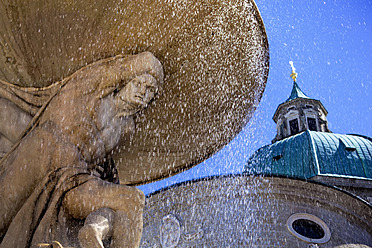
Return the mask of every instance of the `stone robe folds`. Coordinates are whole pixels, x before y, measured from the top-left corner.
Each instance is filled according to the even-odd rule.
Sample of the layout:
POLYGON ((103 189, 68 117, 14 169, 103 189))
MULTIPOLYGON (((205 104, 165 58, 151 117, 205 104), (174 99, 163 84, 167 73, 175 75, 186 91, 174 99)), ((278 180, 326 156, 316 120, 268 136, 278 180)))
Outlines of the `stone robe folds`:
POLYGON ((16 216, 12 221, 0 245, 1 248, 17 247, 21 248, 26 247, 37 247, 41 243, 50 243, 56 240, 63 244, 65 248, 71 246, 78 247, 77 232, 83 225, 83 221, 75 220, 69 218, 63 209, 62 202, 64 195, 70 190, 84 183, 93 178, 86 170, 79 168, 60 168, 45 175, 43 179, 36 188, 19 211, 16 216))

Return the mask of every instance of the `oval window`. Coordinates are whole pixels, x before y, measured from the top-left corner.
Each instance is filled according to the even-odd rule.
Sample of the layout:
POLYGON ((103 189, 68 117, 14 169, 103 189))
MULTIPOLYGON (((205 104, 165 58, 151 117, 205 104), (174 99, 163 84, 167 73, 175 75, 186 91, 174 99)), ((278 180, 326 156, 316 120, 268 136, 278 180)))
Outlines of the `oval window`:
POLYGON ((329 241, 330 237, 330 232, 328 227, 322 220, 315 216, 310 214, 302 213, 291 215, 287 222, 287 226, 289 230, 293 235, 302 240, 307 242, 316 243, 325 243, 329 241))
POLYGON ((325 233, 322 227, 313 221, 306 219, 296 219, 292 224, 293 229, 298 233, 306 237, 313 239, 320 239, 324 237, 325 235, 325 233))

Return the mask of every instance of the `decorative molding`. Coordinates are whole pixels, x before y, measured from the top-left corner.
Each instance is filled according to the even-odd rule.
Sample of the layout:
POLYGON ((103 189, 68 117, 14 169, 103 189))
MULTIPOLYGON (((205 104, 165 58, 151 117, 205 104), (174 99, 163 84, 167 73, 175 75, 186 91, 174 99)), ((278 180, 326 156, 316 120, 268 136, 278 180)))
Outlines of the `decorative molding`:
POLYGON ((160 241, 163 248, 172 248, 176 247, 179 242, 180 237, 181 233, 180 223, 179 222, 175 216, 171 214, 168 214, 162 218, 162 224, 160 228, 160 241))

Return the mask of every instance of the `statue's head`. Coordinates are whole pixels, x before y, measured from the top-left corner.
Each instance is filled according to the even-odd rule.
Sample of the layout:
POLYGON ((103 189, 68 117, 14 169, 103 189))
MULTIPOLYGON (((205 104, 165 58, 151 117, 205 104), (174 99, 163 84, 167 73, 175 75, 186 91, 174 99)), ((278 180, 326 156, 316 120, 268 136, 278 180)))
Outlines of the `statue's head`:
POLYGON ((62 128, 72 142, 80 145, 86 159, 90 157, 90 152, 92 158, 97 157, 105 150, 111 150, 117 143, 122 134, 132 131, 122 126, 124 118, 132 116, 146 107, 154 97, 164 80, 163 71, 163 67, 157 58, 149 52, 145 52, 135 55, 131 55, 127 56, 121 55, 110 58, 97 61, 79 70, 70 76, 62 89, 52 100, 44 112, 39 123, 41 124, 46 121, 50 120, 58 126, 62 128), (94 140, 99 136, 106 149, 99 148, 100 145, 94 140), (82 147, 86 145, 86 149, 82 147))
POLYGON ((135 77, 131 80, 121 89, 115 95, 115 104, 118 110, 118 116, 125 116, 139 111, 145 108, 154 97, 159 87, 161 80, 156 79, 155 77, 148 73, 144 73, 135 77))
POLYGON ((145 108, 155 96, 163 82, 163 69, 161 64, 158 59, 148 52, 145 52, 140 54, 118 59, 119 63, 115 63, 113 74, 114 75, 114 80, 109 80, 103 81, 99 87, 99 97, 102 98, 111 95, 113 95, 116 108, 118 112, 117 117, 131 115, 145 108))

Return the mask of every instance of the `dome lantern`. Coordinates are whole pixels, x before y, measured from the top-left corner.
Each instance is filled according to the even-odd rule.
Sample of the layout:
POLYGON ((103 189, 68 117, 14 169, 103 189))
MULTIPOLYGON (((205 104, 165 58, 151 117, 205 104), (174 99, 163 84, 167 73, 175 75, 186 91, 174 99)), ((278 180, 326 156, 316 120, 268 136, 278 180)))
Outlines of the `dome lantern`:
POLYGON ((279 105, 273 117, 274 122, 277 124, 277 134, 272 143, 283 139, 304 131, 308 130, 312 131, 329 132, 327 119, 326 117, 328 113, 320 101, 309 97, 301 90, 296 81, 298 75, 295 71, 292 60, 291 62, 292 72, 291 76, 293 80, 293 85, 291 94, 287 100, 279 105))

